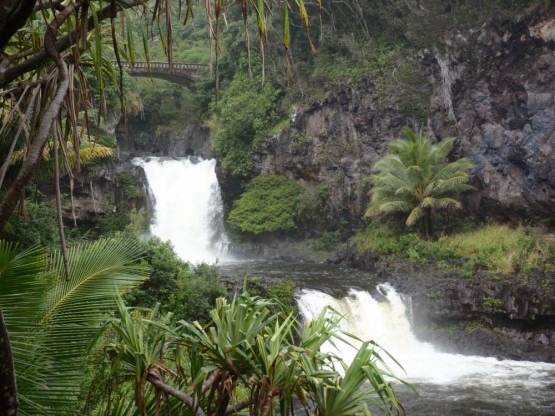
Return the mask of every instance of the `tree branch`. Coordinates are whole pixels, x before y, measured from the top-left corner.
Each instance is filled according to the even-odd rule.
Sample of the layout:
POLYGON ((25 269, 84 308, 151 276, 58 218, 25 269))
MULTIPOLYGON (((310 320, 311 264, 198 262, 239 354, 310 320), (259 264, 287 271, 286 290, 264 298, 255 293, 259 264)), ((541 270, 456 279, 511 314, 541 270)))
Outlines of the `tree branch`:
POLYGON ((26 185, 30 179, 38 163, 43 148, 48 138, 53 121, 58 114, 62 105, 69 87, 69 76, 67 66, 59 54, 56 48, 55 36, 61 23, 65 20, 63 16, 67 16, 74 11, 70 9, 79 8, 80 2, 76 2, 66 8, 61 15, 61 19, 55 19, 49 26, 45 34, 45 52, 49 58, 55 62, 58 70, 58 86, 48 108, 42 115, 36 135, 31 144, 16 178, 6 192, 0 206, 0 230, 5 226, 11 214, 15 208, 26 185))
POLYGON ((241 402, 231 405, 228 406, 225 412, 225 415, 236 413, 248 407, 252 404, 254 399, 252 397, 241 402))
POLYGON ((10 1, 4 1, 0 3, 0 15, 4 15, 0 23, 0 52, 2 52, 14 34, 22 27, 23 27, 33 12, 35 7, 35 0, 14 0, 10 6, 10 1))
POLYGON ((193 411, 195 416, 206 416, 203 410, 199 408, 195 410, 194 405, 195 403, 193 397, 165 383, 151 374, 147 375, 147 380, 158 389, 165 393, 170 395, 174 397, 179 400, 193 411))
MULTIPOLYGON (((6 87, 11 82, 23 75, 38 68, 51 59, 45 51, 41 51, 32 56, 28 59, 22 62, 2 70, 4 63, 0 64, 0 88, 6 87)), ((55 45, 56 51, 60 53, 68 49, 73 46, 79 37, 79 33, 80 29, 76 29, 56 40, 55 45)), ((99 22, 110 18, 112 11, 112 6, 108 5, 96 13, 99 22)), ((120 3, 118 10, 129 8, 142 4, 145 0, 129 0, 124 3, 120 3)), ((88 31, 94 29, 94 16, 89 16, 87 25, 88 31)))

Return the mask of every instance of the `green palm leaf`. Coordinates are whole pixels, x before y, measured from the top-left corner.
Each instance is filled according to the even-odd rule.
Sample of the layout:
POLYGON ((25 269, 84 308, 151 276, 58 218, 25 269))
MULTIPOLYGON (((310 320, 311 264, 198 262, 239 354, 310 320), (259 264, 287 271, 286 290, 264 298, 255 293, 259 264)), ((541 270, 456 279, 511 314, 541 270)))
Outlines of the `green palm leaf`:
POLYGON ((145 276, 144 270, 137 266, 141 251, 135 242, 111 239, 74 247, 70 251, 70 261, 73 274, 72 280, 64 281, 63 262, 60 253, 53 253, 49 267, 49 258, 40 248, 34 248, 22 251, 15 245, 0 240, 0 301, 13 344, 21 414, 68 414, 75 410, 84 374, 83 369, 86 349, 98 329, 98 325, 115 307, 114 295, 119 291, 125 290, 140 282, 145 276))
POLYGON ((18 398, 23 409, 32 409, 34 413, 40 409, 40 405, 36 403, 30 398, 30 393, 35 389, 41 387, 45 384, 36 364, 37 359, 40 359, 38 344, 34 336, 38 330, 37 324, 39 313, 37 307, 40 303, 47 287, 48 255, 38 246, 23 250, 16 244, 0 240, 0 305, 3 311, 12 346, 12 350, 18 386, 18 398))
POLYGON ((42 347, 49 360, 43 368, 47 388, 35 390, 33 400, 51 409, 49 414, 64 414, 74 406, 79 397, 80 383, 83 377, 82 368, 87 347, 97 331, 100 324, 115 307, 115 295, 120 291, 129 289, 144 279, 145 274, 143 269, 137 265, 142 252, 136 243, 129 240, 106 239, 70 248, 69 254, 72 277, 70 281, 65 280, 63 270, 63 260, 61 254, 57 252, 52 257, 52 269, 55 274, 55 281, 53 286, 47 293, 41 309, 41 314, 39 323, 43 331, 41 338, 42 347))

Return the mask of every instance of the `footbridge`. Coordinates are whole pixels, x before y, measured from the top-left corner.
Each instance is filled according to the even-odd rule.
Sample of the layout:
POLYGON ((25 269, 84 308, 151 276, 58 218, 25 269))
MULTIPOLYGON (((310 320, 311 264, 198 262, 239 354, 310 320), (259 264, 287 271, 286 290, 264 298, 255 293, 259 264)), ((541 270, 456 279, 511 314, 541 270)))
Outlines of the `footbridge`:
MULTIPOLYGON (((207 65, 200 64, 168 62, 136 62, 132 64, 126 62, 122 62, 122 68, 126 69, 129 74, 136 77, 148 77, 166 80, 194 89, 194 82, 202 73, 208 69, 207 65)), ((118 62, 113 62, 114 67, 118 66, 118 62)))

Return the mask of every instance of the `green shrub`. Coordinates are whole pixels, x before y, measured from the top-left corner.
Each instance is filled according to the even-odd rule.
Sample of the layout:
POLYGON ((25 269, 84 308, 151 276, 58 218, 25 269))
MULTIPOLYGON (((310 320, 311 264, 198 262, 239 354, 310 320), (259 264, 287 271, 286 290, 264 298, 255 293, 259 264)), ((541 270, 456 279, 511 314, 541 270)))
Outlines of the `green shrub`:
POLYGON ((483 306, 489 308, 494 309, 498 309, 502 307, 503 305, 503 300, 488 296, 484 296, 482 300, 483 302, 483 306))
POLYGON ((165 309, 174 313, 176 318, 205 323, 210 320, 210 311, 214 308, 216 299, 220 297, 225 297, 227 292, 219 277, 219 273, 216 266, 203 263, 196 266, 186 275, 181 275, 177 281, 177 291, 171 294, 165 309))
POLYGON ((59 233, 56 218, 57 218, 56 209, 53 203, 47 202, 37 203, 26 200, 25 206, 27 210, 29 220, 26 224, 18 213, 12 214, 9 221, 12 228, 10 238, 15 238, 23 247, 27 247, 38 244, 50 248, 59 248, 59 233))
POLYGON ((331 231, 329 232, 324 232, 319 238, 311 240, 309 244, 311 249, 315 250, 324 251, 332 251, 338 246, 341 241, 341 236, 339 231, 331 231))
POLYGON ((178 287, 178 280, 187 275, 189 271, 189 265, 177 257, 170 242, 164 242, 157 237, 152 237, 144 243, 146 255, 145 260, 150 270, 150 277, 140 287, 133 290, 128 296, 127 302, 131 305, 145 307, 152 307, 157 303, 164 305, 168 304, 171 295, 177 291, 178 287))
POLYGON ((126 198, 133 199, 143 198, 145 195, 144 190, 137 181, 135 177, 128 173, 123 172, 116 175, 118 185, 123 191, 126 198))
POLYGON ((555 247, 535 233, 519 228, 512 228, 506 225, 488 224, 474 230, 438 239, 438 245, 459 252, 463 258, 475 259, 487 269, 503 274, 507 274, 517 271, 530 271, 531 269, 544 267, 545 259, 555 256, 555 247))
POLYGON ((214 137, 214 150, 220 155, 222 167, 236 176, 245 177, 249 176, 252 168, 252 162, 253 153, 257 145, 269 134, 269 130, 281 119, 278 109, 280 91, 268 81, 261 87, 260 80, 250 77, 244 72, 238 72, 224 94, 220 102, 216 133, 214 137))
POLYGON ((459 265, 461 258, 465 261, 457 269, 470 278, 477 269, 500 274, 506 274, 546 267, 549 262, 544 261, 555 256, 555 247, 533 232, 526 232, 522 229, 514 229, 505 225, 487 224, 478 227, 473 230, 440 237, 437 241, 423 240, 415 233, 403 234, 400 230, 385 226, 372 225, 355 237, 361 251, 371 251, 384 255, 397 255, 409 259, 414 262, 431 260, 442 261, 456 261, 459 265))
POLYGON ((98 224, 98 230, 101 235, 108 236, 112 236, 116 233, 123 232, 130 223, 130 211, 123 206, 119 205, 115 211, 106 213, 99 219, 98 224))
POLYGON ((143 284, 126 295, 126 301, 129 305, 144 307, 152 307, 159 302, 163 311, 172 312, 176 320, 184 319, 193 321, 197 320, 204 323, 209 320, 209 311, 214 308, 216 299, 227 295, 226 289, 220 280, 216 266, 204 264, 193 266, 182 260, 176 255, 170 242, 163 242, 158 238, 152 237, 144 243, 146 253, 145 260, 150 270, 150 277, 143 284))
POLYGON ((229 223, 244 232, 252 233, 256 235, 267 232, 288 231, 297 228, 297 221, 299 200, 302 193, 302 188, 294 182, 283 176, 260 176, 253 179, 241 197, 234 204, 228 219, 229 223))
POLYGON ((296 285, 294 281, 290 279, 286 279, 274 285, 269 286, 266 293, 266 297, 269 299, 274 299, 287 306, 290 307, 294 306, 295 302, 294 296, 294 292, 296 285))

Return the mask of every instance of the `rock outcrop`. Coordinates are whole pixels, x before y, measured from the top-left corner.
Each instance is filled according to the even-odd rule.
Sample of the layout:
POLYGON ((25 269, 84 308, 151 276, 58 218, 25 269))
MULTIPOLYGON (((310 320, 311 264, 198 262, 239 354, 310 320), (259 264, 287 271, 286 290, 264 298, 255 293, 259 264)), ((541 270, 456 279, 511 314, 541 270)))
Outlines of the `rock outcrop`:
POLYGON ((128 158, 136 156, 168 156, 173 157, 196 156, 204 158, 212 157, 212 133, 210 129, 199 124, 191 124, 182 129, 172 131, 168 134, 164 135, 157 134, 154 126, 139 118, 130 118, 126 121, 122 118, 116 127, 115 131, 122 158, 128 158))
MULTIPOLYGON (((146 187, 146 180, 143 169, 134 165, 129 161, 121 161, 117 163, 111 162, 92 167, 85 167, 78 178, 74 178, 73 189, 67 176, 63 177, 60 182, 62 194, 67 195, 63 199, 63 218, 67 225, 75 222, 80 225, 91 226, 95 225, 102 216, 122 210, 147 208, 146 187), (129 192, 131 187, 135 192, 129 192)), ((53 199, 55 192, 53 183, 51 181, 40 184, 40 190, 48 199, 53 199)))
MULTIPOLYGON (((420 67, 431 83, 431 101, 424 132, 437 139, 453 135, 457 139, 452 157, 468 157, 473 161, 472 180, 478 191, 464 198, 465 212, 507 220, 531 222, 551 226, 555 216, 555 19, 545 15, 532 14, 508 17, 497 15, 480 28, 463 33, 454 33, 443 51, 425 51, 421 53, 420 67)), ((424 272, 409 264, 392 264, 371 253, 348 259, 357 267, 374 271, 413 297, 419 335, 454 352, 495 355, 508 358, 555 361, 555 295, 553 283, 555 276, 541 272, 498 280, 483 275, 471 280, 463 276, 449 276, 430 265, 424 272)), ((348 233, 358 227, 368 202, 368 179, 373 163, 385 155, 388 140, 397 137, 403 127, 420 128, 417 118, 402 110, 396 97, 392 95, 386 103, 379 93, 376 80, 367 79, 355 88, 344 88, 325 99, 291 114, 290 127, 265 141, 255 155, 255 175, 278 174, 294 179, 310 191, 326 184, 329 194, 327 205, 327 227, 331 230, 342 229, 348 233)))
POLYGON ((436 86, 435 100, 432 104, 432 114, 437 114, 440 109, 452 108, 449 120, 437 116, 430 119, 431 128, 440 135, 453 134, 459 139, 457 155, 470 157, 476 165, 472 175, 479 190, 473 198, 472 209, 494 216, 504 215, 507 219, 532 218, 538 220, 553 220, 555 211, 555 19, 543 16, 516 16, 511 19, 496 16, 479 30, 453 36, 444 59, 426 53, 423 59, 436 86), (451 94, 436 94, 447 89, 445 73, 451 76, 451 94))
POLYGON ((356 248, 347 246, 344 259, 354 267, 373 272, 396 287, 400 292, 411 295, 413 316, 413 328, 418 337, 452 353, 485 355, 524 360, 555 362, 555 299, 554 272, 534 271, 516 276, 495 276, 479 275, 469 278, 462 273, 454 271, 447 273, 432 262, 426 265, 416 265, 408 261, 389 260, 372 253, 358 253, 356 248))

